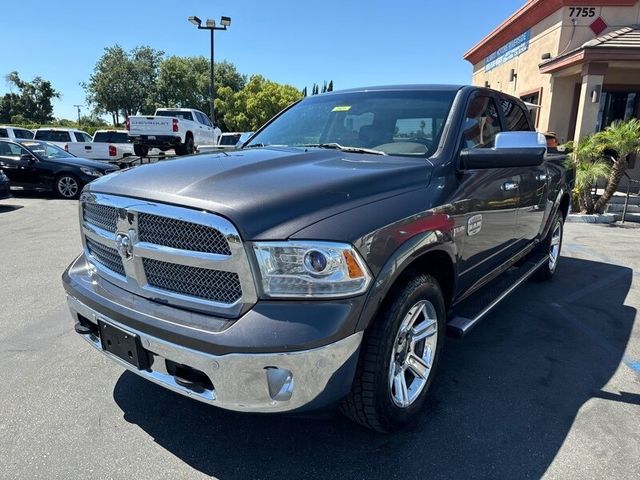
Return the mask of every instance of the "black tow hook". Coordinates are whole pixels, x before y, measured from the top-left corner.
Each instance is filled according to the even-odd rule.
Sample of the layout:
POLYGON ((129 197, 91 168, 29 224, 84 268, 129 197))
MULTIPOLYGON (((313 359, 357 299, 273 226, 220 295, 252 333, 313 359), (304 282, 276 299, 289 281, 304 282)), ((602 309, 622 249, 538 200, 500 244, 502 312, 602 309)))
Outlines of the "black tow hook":
POLYGON ((205 391, 205 389, 201 383, 197 381, 190 380, 180 376, 174 375, 173 377, 175 382, 179 385, 184 387, 197 393, 201 393, 205 391))
POLYGON ((77 322, 74 327, 76 332, 79 334, 84 335, 88 335, 92 333, 92 331, 90 327, 84 325, 79 322, 77 322))

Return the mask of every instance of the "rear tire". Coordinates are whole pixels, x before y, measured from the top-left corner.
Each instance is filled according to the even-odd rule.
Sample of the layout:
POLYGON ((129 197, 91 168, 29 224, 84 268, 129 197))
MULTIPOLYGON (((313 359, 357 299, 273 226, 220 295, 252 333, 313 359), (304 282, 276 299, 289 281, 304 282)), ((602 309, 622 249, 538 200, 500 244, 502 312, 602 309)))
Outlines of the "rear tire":
POLYGON ((389 302, 384 305, 366 334, 362 345, 358 367, 351 392, 341 403, 341 411, 352 420, 366 427, 382 432, 392 432, 411 422, 420 414, 437 367, 444 340, 445 330, 445 301, 438 282, 431 275, 419 274, 409 279, 404 286, 391 294, 389 302))
POLYGON ((539 247, 542 252, 549 254, 549 261, 544 263, 535 273, 533 278, 536 280, 543 281, 549 280, 555 275, 562 245, 564 221, 563 215, 559 212, 557 212, 551 225, 552 225, 546 238, 540 245, 539 247))
POLYGON ((148 156, 149 148, 147 145, 138 144, 134 144, 134 152, 136 156, 141 157, 146 157, 148 156))
POLYGON ((83 186, 79 179, 74 175, 64 173, 55 178, 54 183, 54 190, 58 197, 65 199, 75 199, 79 198, 83 186))
POLYGON ((194 153, 194 141, 192 136, 188 135, 185 140, 184 144, 177 145, 175 148, 176 155, 188 155, 194 153))

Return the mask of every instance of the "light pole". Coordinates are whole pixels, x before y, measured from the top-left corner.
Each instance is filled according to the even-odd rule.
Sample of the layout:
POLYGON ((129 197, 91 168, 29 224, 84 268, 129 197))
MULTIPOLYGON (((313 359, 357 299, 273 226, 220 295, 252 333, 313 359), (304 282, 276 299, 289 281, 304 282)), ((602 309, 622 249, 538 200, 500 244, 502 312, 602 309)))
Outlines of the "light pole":
POLYGON ((215 94, 214 71, 214 34, 215 30, 227 30, 227 28, 231 23, 231 17, 221 16, 220 25, 222 26, 216 26, 215 20, 207 19, 203 27, 202 22, 197 16, 191 16, 187 19, 199 29, 210 30, 210 41, 211 45, 210 58, 211 67, 210 78, 210 87, 209 91, 210 101, 210 114, 212 123, 215 125, 215 112, 214 108, 215 94))

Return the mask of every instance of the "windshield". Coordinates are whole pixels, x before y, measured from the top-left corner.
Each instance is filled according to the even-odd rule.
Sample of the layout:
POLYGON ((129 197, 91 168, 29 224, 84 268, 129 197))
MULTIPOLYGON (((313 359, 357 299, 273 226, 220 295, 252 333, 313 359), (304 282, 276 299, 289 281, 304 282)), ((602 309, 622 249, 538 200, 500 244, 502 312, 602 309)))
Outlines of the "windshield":
POLYGON ((96 132, 93 139, 93 143, 128 143, 128 137, 127 132, 106 131, 104 132, 96 132))
POLYGON ((361 149, 362 154, 376 151, 390 155, 428 156, 434 153, 456 92, 452 91, 378 91, 343 93, 308 97, 285 112, 255 136, 245 148, 274 145, 300 147, 338 148, 348 150, 361 149))
POLYGON ((191 112, 187 111, 181 111, 161 110, 156 111, 156 116, 173 117, 184 120, 188 120, 193 121, 193 117, 191 112))
POLYGON ((74 156, 58 146, 44 142, 32 141, 30 142, 22 142, 22 145, 26 147, 40 159, 51 160, 69 158, 73 158, 74 156))

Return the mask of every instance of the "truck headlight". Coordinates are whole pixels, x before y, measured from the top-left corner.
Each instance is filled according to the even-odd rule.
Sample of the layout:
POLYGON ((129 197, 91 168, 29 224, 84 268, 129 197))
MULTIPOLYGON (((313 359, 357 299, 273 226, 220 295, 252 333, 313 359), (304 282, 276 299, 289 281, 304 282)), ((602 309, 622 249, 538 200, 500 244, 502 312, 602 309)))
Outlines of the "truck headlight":
POLYGON ((91 176, 98 177, 103 175, 104 174, 96 170, 86 167, 81 167, 80 170, 87 175, 91 176))
POLYGON ((368 287, 372 278, 367 267, 356 250, 351 245, 331 242, 255 242, 253 246, 260 272, 263 290, 265 295, 272 298, 293 297, 340 297, 351 296, 363 293, 368 287))

